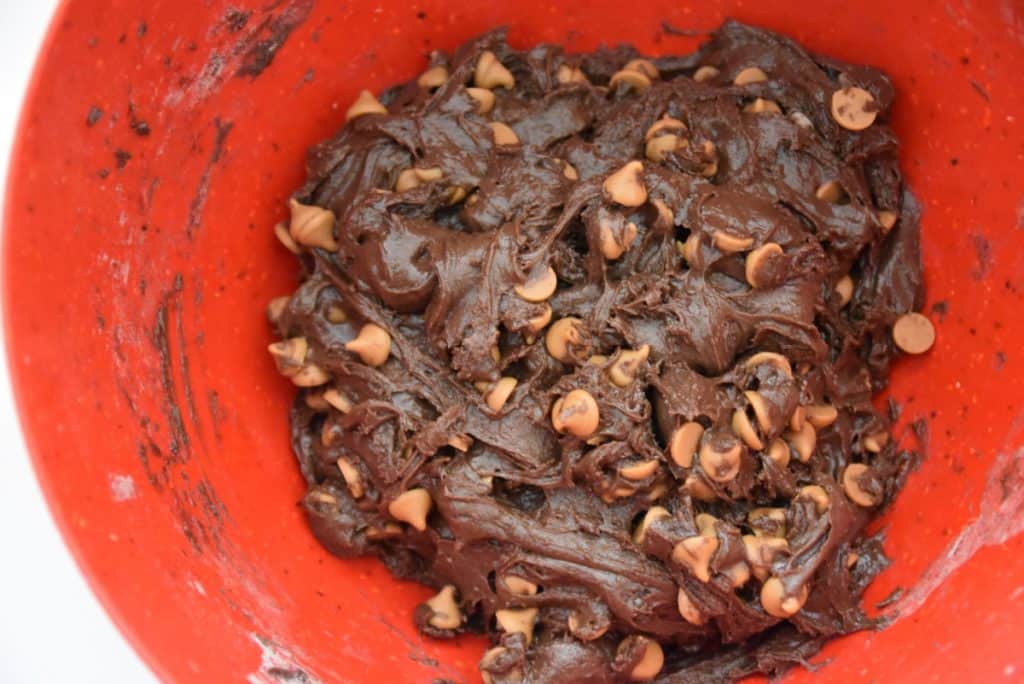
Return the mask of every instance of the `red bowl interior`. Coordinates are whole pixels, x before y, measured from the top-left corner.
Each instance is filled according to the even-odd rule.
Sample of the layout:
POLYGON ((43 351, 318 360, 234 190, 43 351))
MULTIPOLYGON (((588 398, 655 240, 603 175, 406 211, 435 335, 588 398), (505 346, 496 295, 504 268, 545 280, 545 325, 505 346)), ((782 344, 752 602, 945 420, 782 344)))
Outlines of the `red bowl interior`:
POLYGON ((701 38, 671 28, 707 30, 728 16, 787 32, 815 50, 884 67, 899 89, 894 125, 904 141, 904 169, 922 202, 928 309, 940 335, 931 354, 897 363, 890 394, 904 405, 904 423, 928 417, 927 459, 884 520, 893 564, 868 591, 868 605, 905 586, 895 622, 882 632, 855 634, 827 646, 825 676, 843 681, 987 681, 1024 672, 1024 542, 1016 533, 1024 528, 1024 317, 1024 196, 1019 174, 1024 147, 1024 16, 1015 2, 850 2, 592 3, 567 9, 550 3, 256 2, 182 3, 137 0, 71 0, 57 14, 27 101, 12 164, 5 216, 4 287, 10 365, 34 463, 66 539, 107 609, 157 673, 170 681, 265 681, 294 669, 324 681, 473 681, 483 639, 466 637, 447 644, 420 637, 412 626, 411 609, 428 591, 393 579, 374 560, 336 561, 313 541, 297 503, 305 488, 290 453, 286 420, 292 388, 278 377, 264 349, 271 335, 263 317, 264 302, 293 288, 296 267, 271 232, 290 190, 302 181, 304 150, 339 127, 345 109, 360 88, 376 89, 419 72, 430 49, 450 47, 497 24, 509 24, 514 45, 554 40, 577 51, 626 40, 653 54, 691 51, 701 38), (88 124, 94 106, 103 116, 88 124))

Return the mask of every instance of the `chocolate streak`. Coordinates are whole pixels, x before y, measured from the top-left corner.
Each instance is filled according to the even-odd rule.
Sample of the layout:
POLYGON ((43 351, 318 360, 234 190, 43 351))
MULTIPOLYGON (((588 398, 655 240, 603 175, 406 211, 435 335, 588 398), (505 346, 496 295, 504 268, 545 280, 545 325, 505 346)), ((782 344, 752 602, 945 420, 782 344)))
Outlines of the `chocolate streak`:
POLYGON ((304 502, 313 531, 330 551, 342 557, 377 554, 395 575, 437 586, 455 584, 469 630, 489 630, 499 608, 540 608, 534 639, 493 633, 507 651, 484 667, 494 682, 621 682, 638 659, 614 652, 624 636, 640 632, 665 644, 666 661, 658 682, 723 681, 804 662, 829 637, 872 626, 859 607, 859 595, 884 562, 878 540, 864 537, 864 528, 901 488, 909 461, 890 440, 878 454, 863 449, 863 439, 890 426, 869 400, 885 384, 894 350, 889 329, 897 317, 922 305, 917 206, 901 180, 895 135, 885 123, 895 94, 884 73, 812 55, 783 37, 728 21, 695 55, 652 59, 661 74, 645 92, 608 84, 610 76, 638 54, 630 47, 569 56, 553 45, 515 52, 497 30, 432 61, 449 67, 450 78, 434 92, 406 82, 382 94, 390 114, 361 116, 309 153, 309 181, 295 196, 337 214, 337 253, 316 249, 302 254, 303 280, 277 324, 282 337, 306 336, 312 361, 330 373, 332 385, 354 404, 348 413, 311 410, 302 391, 292 411, 293 444, 311 491, 304 502), (806 464, 794 457, 785 469, 744 446, 739 475, 725 484, 671 461, 664 446, 673 429, 689 420, 703 423, 707 439, 731 438, 730 415, 746 405, 745 389, 765 395, 779 424, 762 434, 766 444, 781 436, 795 407, 829 402, 840 409, 837 421, 818 431, 816 451, 806 464), (748 511, 761 505, 785 508, 788 549, 770 568, 790 593, 810 588, 804 609, 785 621, 762 609, 756 578, 736 590, 722 571, 743 558, 748 511), (644 159, 644 133, 666 114, 686 123, 688 146, 643 166, 648 202, 634 210, 613 205, 602 194, 602 180, 629 160, 644 159), (533 270, 551 265, 558 275, 553 318, 578 317, 582 340, 565 363, 554 360, 527 327, 544 306, 522 300, 513 291, 533 270), (590 442, 557 433, 549 421, 553 402, 574 388, 587 390, 600 406, 600 426, 590 442), (744 257, 714 247, 716 230, 783 247, 769 287, 753 289, 744 280, 744 257), (670 558, 673 544, 696 533, 699 512, 716 516, 719 543, 706 584, 670 558), (831 93, 851 84, 871 92, 879 108, 877 123, 857 133, 841 129, 829 115, 831 93), (497 89, 494 110, 482 116, 466 90, 483 50, 491 50, 515 76, 515 89, 497 89), (428 489, 434 504, 425 532, 394 524, 387 503, 412 486, 428 489), (387 329, 394 341, 388 363, 373 369, 343 348, 368 321, 387 329), (651 349, 633 384, 618 388, 590 358, 646 345, 651 349), (880 507, 853 505, 837 482, 850 462, 869 463, 880 507), (639 235, 620 259, 606 260, 599 247, 601 221, 633 222, 639 235), (473 384, 517 377, 518 385, 500 412, 490 410, 473 384), (442 169, 443 179, 393 193, 399 172, 410 167, 442 169), (631 540, 632 528, 654 501, 672 515, 653 524, 641 545, 631 540), (790 360, 794 376, 743 362, 757 351, 776 351, 790 360), (340 456, 352 461, 364 482, 366 495, 353 500, 335 464, 340 456), (657 459, 658 471, 638 482, 621 477, 620 464, 657 459), (707 620, 701 626, 684 621, 676 606, 680 586, 707 620), (810 483, 826 489, 832 503, 823 514, 797 492, 810 483), (849 199, 835 205, 814 196, 816 187, 838 179, 849 199), (522 144, 496 147, 487 122, 511 125, 522 144), (514 595, 502 580, 511 574, 543 588, 533 596, 514 595), (562 64, 580 67, 591 83, 561 84, 555 75, 562 64), (696 500, 681 486, 692 475, 716 494, 711 502, 696 500), (769 80, 735 87, 734 75, 750 65, 763 69, 769 80), (847 273, 857 282, 852 301, 842 307, 834 284, 847 273), (777 102, 784 114, 743 112, 757 96, 777 102), (695 234, 702 245, 688 265, 675 246, 695 234), (714 65, 720 74, 700 84, 690 77, 700 65, 714 65), (446 445, 453 434, 473 438, 466 454, 446 445), (900 216, 888 233, 875 217, 884 208, 900 216), (325 314, 332 305, 344 308, 349 321, 332 325, 325 314), (575 167, 579 180, 568 179, 561 159, 575 167), (709 160, 718 164, 711 178, 700 174, 709 160), (451 205, 454 187, 468 198, 451 205))

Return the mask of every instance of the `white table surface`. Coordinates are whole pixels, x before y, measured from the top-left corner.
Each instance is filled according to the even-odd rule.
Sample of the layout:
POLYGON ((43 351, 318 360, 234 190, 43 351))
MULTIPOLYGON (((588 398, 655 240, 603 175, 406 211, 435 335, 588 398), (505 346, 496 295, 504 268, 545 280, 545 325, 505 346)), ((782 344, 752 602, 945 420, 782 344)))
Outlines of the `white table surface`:
MULTIPOLYGON (((3 550, 0 554, 0 684, 71 683, 148 683, 156 681, 118 632, 91 593, 53 524, 27 457, 13 405, 5 356, 0 368, 0 529, 3 550)), ((10 145, 28 78, 38 49, 57 0, 0 0, 0 188, 5 187, 10 145)))

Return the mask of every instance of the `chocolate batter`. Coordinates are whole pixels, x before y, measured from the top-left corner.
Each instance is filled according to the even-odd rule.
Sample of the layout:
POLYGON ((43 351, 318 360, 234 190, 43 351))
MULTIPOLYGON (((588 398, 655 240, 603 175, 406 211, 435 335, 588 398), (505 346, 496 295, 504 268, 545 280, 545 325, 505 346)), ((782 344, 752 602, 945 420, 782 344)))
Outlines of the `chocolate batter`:
POLYGON ((889 438, 890 420, 871 405, 898 353, 891 327, 922 304, 918 209, 900 177, 897 140, 886 123, 895 94, 884 73, 810 54, 779 35, 727 21, 697 53, 644 60, 630 46, 573 56, 552 45, 516 52, 498 30, 433 59, 424 75, 375 97, 363 92, 340 133, 310 151, 307 183, 294 194, 291 223, 276 233, 300 258, 303 280, 293 296, 272 301, 269 314, 283 340, 270 347, 281 371, 302 388, 292 411, 293 445, 310 490, 304 501, 312 531, 338 557, 376 554, 396 576, 435 586, 440 593, 414 612, 421 630, 442 639, 466 630, 489 633, 494 643, 480 663, 488 682, 724 681, 804 663, 828 638, 875 625, 858 607, 859 596, 886 561, 865 527, 894 498, 914 460, 889 438))

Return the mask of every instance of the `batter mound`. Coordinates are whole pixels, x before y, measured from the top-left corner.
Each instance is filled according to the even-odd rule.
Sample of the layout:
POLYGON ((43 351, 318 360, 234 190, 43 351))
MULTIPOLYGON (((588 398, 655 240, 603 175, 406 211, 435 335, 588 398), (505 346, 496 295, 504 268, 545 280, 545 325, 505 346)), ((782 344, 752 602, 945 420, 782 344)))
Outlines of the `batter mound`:
POLYGON ((312 530, 329 551, 342 557, 376 554, 395 575, 436 587, 438 594, 414 611, 419 629, 441 639, 466 631, 487 632, 494 644, 479 663, 486 682, 724 681, 804 663, 828 638, 875 625, 859 608, 859 596, 886 560, 865 527, 895 497, 916 457, 890 439, 891 417, 874 410, 871 395, 885 386, 893 357, 930 348, 935 332, 923 315, 917 206, 901 180, 896 136, 886 124, 895 93, 884 73, 811 54, 777 35, 728 21, 695 54, 644 59, 630 46, 573 56, 552 45, 516 52, 499 30, 464 45, 451 56, 435 52, 425 73, 376 97, 364 91, 350 109, 342 131, 310 152, 307 183, 293 195, 291 221, 275 231, 301 262, 301 283, 293 295, 273 300, 268 313, 282 340, 269 347, 281 371, 301 388, 291 415, 294 450, 309 487, 304 503, 312 530))

